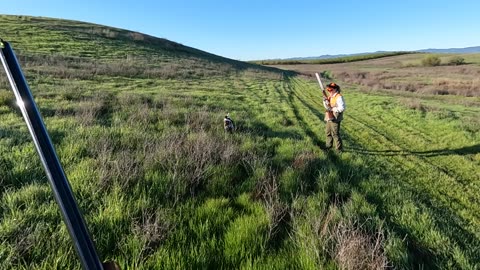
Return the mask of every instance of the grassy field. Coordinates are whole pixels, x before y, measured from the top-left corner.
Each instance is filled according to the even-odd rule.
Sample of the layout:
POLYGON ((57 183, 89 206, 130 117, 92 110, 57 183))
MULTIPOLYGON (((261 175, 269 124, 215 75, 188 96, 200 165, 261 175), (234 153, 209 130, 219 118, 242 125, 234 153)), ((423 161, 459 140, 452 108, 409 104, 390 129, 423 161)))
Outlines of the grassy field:
POLYGON ((388 57, 384 57, 362 61, 332 64, 304 64, 290 65, 280 64, 271 66, 289 70, 294 70, 300 73, 310 76, 315 72, 323 71, 337 80, 361 86, 368 89, 378 91, 388 90, 392 92, 408 92, 431 95, 459 95, 467 97, 480 97, 480 54, 446 54, 436 55, 421 53, 416 53, 388 57), (440 65, 436 66, 424 66, 422 62, 426 58, 431 56, 436 57, 440 60, 440 65), (464 60, 464 64, 458 65, 449 64, 454 58, 460 58, 464 60))
MULTIPOLYGON (((11 42, 16 51, 102 260, 116 260, 123 269, 381 269, 389 266, 398 269, 478 269, 480 265, 480 107, 479 97, 437 95, 388 89, 373 90, 361 83, 339 80, 348 106, 342 128, 346 151, 341 155, 324 150, 324 127, 321 94, 313 78, 289 72, 226 59, 164 40, 102 26, 43 18, 0 16, 3 39, 11 42), (238 126, 234 134, 224 134, 222 120, 228 111, 238 126)), ((79 263, 30 137, 2 71, 0 82, 0 269, 80 269, 79 263)), ((308 67, 306 74, 329 69, 336 78, 335 65, 308 67)))
POLYGON ((262 65, 283 65, 316 64, 329 64, 348 63, 373 59, 376 59, 388 57, 416 53, 414 52, 403 51, 405 52, 386 52, 370 53, 357 55, 336 57, 323 59, 302 59, 294 60, 296 59, 280 60, 265 60, 249 61, 249 62, 262 65))

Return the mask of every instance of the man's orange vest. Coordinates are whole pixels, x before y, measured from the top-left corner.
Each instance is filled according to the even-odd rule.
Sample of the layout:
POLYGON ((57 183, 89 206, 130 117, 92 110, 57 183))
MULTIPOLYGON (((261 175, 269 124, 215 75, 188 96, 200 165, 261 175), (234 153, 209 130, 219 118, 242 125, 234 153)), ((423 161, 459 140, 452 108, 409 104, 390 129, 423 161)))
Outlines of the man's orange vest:
POLYGON ((330 98, 330 103, 331 107, 335 107, 336 105, 336 101, 338 97, 343 96, 339 93, 336 94, 336 95, 330 98))
MULTIPOLYGON (((336 106, 336 102, 338 98, 342 96, 340 93, 336 93, 336 95, 332 96, 330 99, 330 104, 332 108, 336 106)), ((341 113, 334 112, 335 120, 335 122, 338 122, 343 120, 343 112, 341 113)))

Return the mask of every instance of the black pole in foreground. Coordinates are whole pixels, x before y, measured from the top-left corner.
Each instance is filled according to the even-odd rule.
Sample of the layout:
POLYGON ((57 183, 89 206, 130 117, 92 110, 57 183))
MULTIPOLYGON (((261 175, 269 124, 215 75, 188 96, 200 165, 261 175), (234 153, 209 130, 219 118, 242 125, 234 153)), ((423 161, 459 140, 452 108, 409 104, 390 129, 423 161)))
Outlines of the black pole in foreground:
POLYGON ((75 200, 69 183, 64 172, 42 119, 15 55, 11 47, 8 43, 1 40, 0 45, 1 50, 0 57, 24 119, 26 122, 36 148, 46 172, 51 186, 53 190, 56 201, 60 208, 63 218, 73 242, 77 253, 82 265, 83 269, 94 270, 98 269, 103 270, 103 267, 96 252, 93 242, 90 237, 85 223, 75 200))

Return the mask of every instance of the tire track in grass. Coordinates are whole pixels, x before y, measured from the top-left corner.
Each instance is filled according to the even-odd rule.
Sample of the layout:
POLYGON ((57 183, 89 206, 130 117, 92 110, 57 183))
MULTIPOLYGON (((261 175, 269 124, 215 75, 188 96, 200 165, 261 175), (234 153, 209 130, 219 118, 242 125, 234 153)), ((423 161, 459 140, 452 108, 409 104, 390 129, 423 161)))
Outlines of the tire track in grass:
MULTIPOLYGON (((392 157, 399 162, 403 159, 407 161, 412 164, 419 164, 410 168, 420 175, 423 175, 427 172, 424 170, 419 170, 414 168, 423 166, 426 170, 431 171, 437 172, 446 176, 450 180, 450 184, 459 183, 456 179, 456 175, 453 175, 450 170, 445 170, 423 157, 419 155, 410 153, 411 152, 394 143, 394 139, 391 139, 389 135, 367 124, 358 118, 354 118, 357 124, 359 124, 365 127, 365 129, 369 129, 373 131, 373 134, 370 134, 370 137, 367 143, 372 144, 372 142, 380 141, 384 142, 381 145, 382 147, 389 146, 388 149, 396 149, 392 151, 397 151, 399 152, 387 153, 369 152, 369 150, 360 153, 366 154, 370 154, 377 155, 385 157, 392 157), (370 139, 376 137, 380 137, 383 139, 372 140, 370 139)), ((480 189, 473 191, 473 194, 470 194, 470 198, 474 199, 477 192, 480 192, 480 189)), ((469 207, 473 202, 464 202, 464 207, 469 207)), ((478 204, 478 202, 473 201, 474 204, 478 204)), ((469 186, 461 184, 465 187, 469 186)), ((405 165, 404 161, 402 165, 405 165)), ((429 186, 429 183, 425 183, 429 186)))
POLYGON ((305 134, 311 139, 315 146, 316 146, 323 149, 324 142, 319 139, 318 137, 309 126, 301 114, 298 107, 295 103, 295 87, 292 87, 290 83, 291 83, 291 79, 287 78, 285 82, 285 89, 287 89, 287 99, 289 104, 292 109, 294 114, 297 121, 300 125, 301 129, 304 130, 305 134))
MULTIPOLYGON (((420 175, 424 175, 424 179, 428 179, 428 172, 437 170, 435 164, 411 154, 400 145, 396 144, 390 137, 388 133, 382 132, 374 125, 369 125, 367 121, 361 121, 354 116, 350 118, 362 125, 362 127, 352 128, 355 124, 347 125, 346 129, 346 137, 353 145, 372 145, 381 149, 386 146, 390 149, 395 149, 395 155, 384 157, 380 157, 377 155, 372 155, 367 159, 371 159, 373 163, 386 168, 386 173, 399 184, 405 188, 414 191, 413 196, 408 200, 417 201, 420 197, 420 202, 428 212, 437 228, 430 228, 436 231, 440 232, 449 239, 449 247, 442 250, 452 250, 458 243, 464 250, 468 250, 468 246, 479 244, 478 236, 475 233, 474 227, 468 225, 472 220, 472 216, 458 215, 457 209, 461 209, 465 202, 460 201, 458 197, 454 196, 451 201, 447 200, 452 197, 447 193, 443 192, 432 192, 428 183, 423 183, 419 189, 419 183, 415 181, 415 176, 420 175), (351 134, 362 134, 361 130, 367 131, 366 140, 356 140, 359 139, 351 134), (448 205, 453 203, 457 205, 456 210, 448 205), (423 164, 423 167, 416 167, 415 163, 423 164), (442 222, 446 217, 449 223, 442 222), (456 235, 456 232, 461 232, 461 236, 456 235), (403 153, 403 155, 396 154, 403 153), (400 167, 401 170, 397 172, 400 167)), ((308 91, 295 91, 296 97, 301 103, 312 112, 319 112, 310 104, 306 100, 313 104, 317 99, 307 97, 308 91)), ((390 212, 398 206, 389 205, 387 201, 379 197, 375 200, 375 204, 380 203, 381 212, 383 217, 394 218, 394 212, 390 212)), ((452 182, 453 178, 447 173, 440 171, 436 173, 442 175, 452 182)), ((397 224, 406 235, 409 235, 408 231, 414 229, 409 227, 404 227, 397 224)), ((303 84, 296 82, 293 88, 299 87, 305 89, 309 88, 303 84)), ((403 201, 407 199, 403 193, 398 193, 398 200, 403 201)), ((477 251, 470 251, 468 257, 475 258, 478 253, 477 251)), ((421 232, 416 232, 417 237, 424 237, 421 232)), ((387 183, 385 194, 388 196, 388 185, 387 183)), ((452 256, 443 254, 453 260, 452 256)), ((355 188, 363 189, 361 185, 355 188)), ((396 224, 394 220, 392 222, 396 224)))
POLYGON ((275 98, 272 93, 277 93, 276 88, 283 83, 281 82, 268 81, 261 84, 255 84, 248 82, 244 83, 251 94, 253 95, 249 95, 249 99, 252 107, 258 110, 255 114, 249 114, 249 118, 254 119, 252 130, 260 131, 262 136, 267 137, 275 137, 296 139, 300 139, 302 135, 292 128, 286 130, 278 127, 277 124, 283 120, 289 119, 287 112, 281 108, 291 108, 285 100, 281 100, 281 97, 275 98))
MULTIPOLYGON (((393 160, 401 166, 399 167, 405 167, 410 168, 410 170, 420 166, 414 166, 414 164, 423 164, 422 167, 429 171, 437 172, 452 184, 456 183, 456 176, 451 174, 451 171, 442 168, 422 157, 404 149, 403 147, 394 142, 394 140, 386 133, 381 131, 373 126, 368 124, 364 121, 354 117, 355 116, 349 116, 357 123, 363 125, 363 130, 372 130, 374 135, 370 134, 368 140, 359 144, 362 145, 364 143, 372 145, 372 142, 382 141, 382 144, 374 144, 377 146, 384 147, 388 144, 388 149, 394 149, 395 153, 384 155, 393 157, 393 160), (372 140, 373 136, 377 138, 376 140, 372 140)), ((463 207, 468 207, 472 205, 471 201, 466 202, 457 196, 452 196, 448 191, 448 187, 440 193, 440 198, 449 197, 457 201, 460 206, 459 209, 463 207)), ((318 112, 298 96, 298 91, 295 91, 298 99, 310 110, 318 115, 318 112)), ((355 140, 355 136, 353 137, 349 134, 357 134, 360 132, 353 131, 346 127, 348 135, 351 139, 355 140)), ((415 170, 415 174, 420 175, 424 175, 426 170, 419 170, 415 170)), ((430 183, 424 183, 425 188, 431 186, 430 183)), ((365 153, 370 153, 365 148, 365 153)), ((445 204, 448 200, 442 200, 445 204)), ((442 185, 447 187, 453 185, 442 185)), ((473 205, 477 204, 474 200, 473 205)), ((470 198, 475 198, 474 196, 470 196, 470 198)), ((298 81, 294 82, 299 85, 298 81)), ((417 184, 413 182, 410 184, 417 184)), ((435 193, 429 192, 433 195, 435 193)))
MULTIPOLYGON (((468 252, 471 259, 479 256, 478 250, 471 250, 471 247, 480 244, 478 231, 476 226, 471 224, 478 224, 478 218, 473 216, 472 213, 478 213, 467 203, 460 201, 458 196, 448 194, 448 187, 438 191, 428 182, 420 182, 420 186, 415 176, 424 174, 435 169, 428 168, 429 164, 421 166, 415 166, 415 163, 424 164, 424 161, 396 155, 388 157, 386 165, 393 166, 386 169, 389 174, 392 173, 390 177, 396 179, 399 184, 403 184, 405 190, 406 186, 415 191, 416 196, 415 201, 422 203, 430 211, 434 223, 441 233, 449 239, 449 245, 453 247, 448 250, 452 250, 457 244, 462 247, 464 251, 468 252), (461 211, 465 211, 466 204, 468 213, 461 213, 461 211), (395 175, 395 170, 401 169, 397 175, 395 175), (396 169, 394 164, 398 164, 396 169), (411 171, 407 170, 410 166, 411 171)), ((380 141, 384 143, 385 138, 377 140, 378 136, 383 137, 382 133, 375 135, 375 131, 371 131, 369 136, 364 140, 359 143, 360 145, 380 141)), ((369 159, 373 159, 374 163, 381 167, 383 162, 379 163, 376 159, 385 160, 385 157, 381 157, 374 155, 370 155, 369 159)), ((394 213, 386 209, 383 215, 394 217, 394 213)), ((397 146, 387 139, 386 142, 393 146, 397 146)), ((358 133, 349 131, 349 133, 357 134, 358 133)), ((428 180, 428 176, 424 177, 428 180)), ((443 173, 439 172, 440 176, 443 173)), ((424 237, 420 235, 417 237, 424 237)))
MULTIPOLYGON (((440 159, 440 162, 433 160, 427 155, 421 155, 421 151, 415 151, 407 150, 413 147, 409 141, 404 139, 399 135, 395 135, 395 133, 403 134, 401 127, 394 125, 394 128, 390 128, 389 125, 384 122, 374 121, 369 121, 369 125, 365 119, 355 118, 352 116, 356 123, 364 125, 366 127, 371 129, 388 140, 391 145, 396 145, 393 151, 390 145, 389 150, 383 150, 386 152, 377 151, 379 152, 372 151, 373 154, 388 156, 403 156, 407 159, 409 159, 413 162, 419 162, 415 159, 421 159, 423 163, 427 164, 436 170, 442 172, 450 178, 453 182, 461 184, 463 188, 468 187, 473 188, 472 183, 473 179, 471 177, 469 180, 462 178, 462 176, 453 169, 444 165, 440 159)), ((473 189, 474 193, 480 192, 480 188, 478 187, 473 189)), ((420 141, 421 145, 427 142, 420 141)), ((480 202, 471 201, 475 204, 480 202)), ((368 150, 364 152, 368 154, 368 150)), ((449 157, 450 160, 453 157, 449 157)))
MULTIPOLYGON (((471 147, 462 147, 459 145, 457 149, 451 149, 449 141, 444 139, 446 130, 439 132, 431 128, 422 128, 423 126, 427 127, 430 125, 416 125, 416 123, 400 117, 392 112, 392 116, 395 121, 387 121, 391 119, 378 122, 377 126, 381 126, 389 134, 393 135, 395 140, 405 149, 410 149, 401 153, 395 153, 393 150, 390 155, 398 154, 409 155, 416 155, 425 159, 428 163, 459 181, 463 185, 471 185, 476 177, 480 180, 480 176, 477 172, 475 177, 475 170, 474 161, 470 158, 475 152, 475 146, 471 147), (397 133, 401 130, 403 136, 397 133), (441 145, 436 147, 432 149, 435 145, 441 145)), ((475 184, 480 184, 477 180, 475 184)))
MULTIPOLYGON (((292 81, 292 93, 295 97, 301 104, 304 108, 308 110, 312 116, 310 119, 314 119, 308 122, 312 124, 310 125, 315 125, 321 127, 321 134, 324 135, 325 124, 324 119, 323 104, 318 103, 317 100, 322 100, 322 97, 320 95, 316 96, 307 97, 307 93, 312 93, 310 85, 306 86, 306 84, 302 81, 298 79, 294 78, 292 81), (313 106, 306 101, 309 100, 317 106, 313 106), (299 91, 298 89, 308 90, 306 91, 299 91), (316 108, 321 108, 321 111, 316 108)), ((324 149, 323 144, 320 148, 324 149)), ((324 145, 324 140, 323 143, 324 145)))
MULTIPOLYGON (((402 143, 393 143, 394 139, 389 135, 385 132, 381 132, 380 130, 373 127, 373 125, 368 125, 365 120, 363 123, 368 129, 376 130, 374 131, 379 134, 388 139, 391 144, 395 146, 395 150, 389 151, 392 153, 385 152, 385 155, 410 155, 423 156, 416 151, 405 150, 405 148, 411 148, 411 145, 406 145, 405 140, 400 140, 399 136, 395 136, 395 141, 402 143)), ((390 131, 388 134, 395 134, 396 131, 402 130, 406 130, 410 133, 422 134, 423 141, 420 143, 423 144, 433 141, 428 138, 433 136, 431 134, 427 135, 423 132, 418 131, 414 128, 409 126, 408 123, 403 122, 402 125, 398 125, 394 122, 390 122, 388 126, 384 122, 376 122, 381 125, 383 130, 390 131), (388 127, 392 125, 394 130, 388 127)), ((426 159, 429 155, 423 155, 424 161, 434 167, 443 172, 447 175, 455 179, 461 179, 458 175, 448 168, 443 167, 437 164, 426 159)), ((319 115, 318 111, 310 106, 306 101, 299 97, 298 91, 295 92, 300 101, 313 113, 319 115)), ((309 89, 303 85, 301 86, 297 79, 296 83, 305 89, 309 89)), ((352 117, 348 117, 360 123, 359 120, 352 117)), ((374 116, 368 119, 376 119, 374 116)), ((307 93, 307 91, 303 91, 300 93, 307 93)), ((307 100, 317 100, 312 98, 307 100)), ((324 105, 317 104, 319 107, 324 105)), ((396 117, 397 120, 402 118, 396 117)), ((370 150, 366 150, 366 152, 370 150)), ((378 152, 379 154, 382 152, 378 152)))
POLYGON ((374 126, 378 127, 377 132, 389 137, 391 141, 395 141, 397 146, 401 147, 403 152, 397 152, 393 151, 383 153, 386 155, 415 155, 424 158, 424 161, 427 162, 438 169, 443 171, 450 176, 458 180, 463 179, 459 173, 459 170, 452 169, 451 166, 446 165, 442 160, 437 160, 437 162, 433 162, 428 153, 434 154, 436 150, 415 149, 420 146, 425 145, 431 145, 434 141, 438 141, 434 134, 427 134, 420 132, 411 132, 407 123, 399 124, 394 121, 379 121, 379 118, 378 118, 368 122, 373 124, 369 125, 370 129, 374 126), (422 133, 424 137, 417 135, 422 133), (380 132, 379 130, 383 130, 385 132, 380 132), (426 153, 423 156, 422 153, 426 153))
MULTIPOLYGON (((470 258, 479 258, 479 250, 472 250, 471 247, 480 246, 478 231, 476 226, 471 224, 476 222, 467 216, 458 213, 459 211, 449 206, 451 202, 439 201, 433 198, 439 195, 432 194, 428 188, 418 186, 414 181, 415 172, 409 176, 404 172, 395 173, 395 167, 402 167, 400 162, 397 166, 393 163, 389 162, 385 163, 379 163, 376 156, 368 156, 363 159, 373 159, 373 163, 375 167, 384 168, 388 176, 388 182, 379 184, 379 188, 369 193, 368 197, 373 198, 373 202, 378 205, 383 217, 390 219, 395 220, 398 210, 394 210, 409 200, 406 194, 407 191, 414 195, 411 200, 415 201, 417 205, 424 205, 425 209, 432 218, 434 226, 426 229, 440 232, 449 239, 450 246, 462 246, 463 250, 474 255, 469 255, 470 258), (393 185, 392 181, 404 191, 396 195, 397 199, 394 196, 386 194, 390 194, 389 184, 393 185), (385 189, 384 193, 388 197, 382 198, 380 189, 385 189), (410 177, 413 181, 404 181, 410 177)), ((404 225, 399 226, 409 235, 408 231, 416 229, 404 225)), ((415 232, 416 237, 422 238, 427 236, 420 232, 415 232)), ((444 199, 446 196, 441 195, 444 199)), ((462 210, 462 207, 457 208, 462 210)))
MULTIPOLYGON (((385 207, 383 200, 380 204, 380 205, 383 210, 381 210, 383 218, 384 217, 393 217, 391 213, 385 207)), ((304 105, 310 109, 310 110, 314 110, 311 105, 306 104, 306 101, 303 101, 304 105)), ((416 190, 419 188, 416 188, 410 184, 408 183, 408 185, 410 189, 416 190)), ((430 200, 425 200, 425 202, 428 202, 425 207, 429 207, 427 206, 431 204, 430 200)), ((375 204, 379 204, 379 199, 375 199, 375 204)), ((362 190, 362 187, 360 186, 355 185, 357 189, 358 188, 362 190)), ((378 161, 374 158, 374 159, 373 163, 377 163, 378 165, 378 161)), ((400 200, 404 200, 406 198, 401 196, 400 200)), ((402 231, 406 229, 408 230, 410 228, 403 228, 402 231)), ((462 227, 460 226, 456 226, 457 229, 462 227)), ((396 227, 400 226, 401 227, 400 225, 393 225, 396 227)), ((400 179, 396 180, 394 181, 400 181, 400 179)), ((372 129, 368 129, 366 130, 370 130, 372 129)), ((351 138, 352 140, 355 138, 351 138)), ((397 149, 401 149, 400 147, 397 149)), ((391 170, 387 170, 387 172, 389 171, 391 170)), ((401 195, 404 196, 404 194, 401 195)), ((414 198, 410 199, 413 200, 413 199, 414 198)), ((404 160, 399 160, 402 161, 404 160)), ((386 163, 389 164, 391 163, 386 163)), ((405 164, 400 164, 403 165, 405 164)), ((398 182, 401 183, 403 182, 398 182)), ((403 183, 406 184, 407 184, 407 183, 403 183)), ((388 193, 388 188, 387 191, 388 193)), ((443 208, 438 208, 441 209, 443 208)), ((476 241, 471 241, 474 242, 476 241)))
MULTIPOLYGON (((400 168, 401 175, 394 176, 396 180, 408 185, 412 190, 420 190, 416 199, 421 201, 428 208, 435 212, 432 217, 435 223, 440 226, 442 232, 455 242, 461 242, 463 248, 467 247, 471 244, 479 243, 478 234, 475 230, 475 226, 470 224, 478 224, 478 218, 474 207, 471 202, 462 200, 462 196, 458 197, 458 193, 451 194, 449 185, 444 184, 442 189, 435 189, 428 181, 430 173, 434 172, 438 175, 437 179, 442 179, 451 184, 456 184, 455 177, 451 172, 440 167, 436 164, 427 159, 429 157, 419 155, 406 150, 389 135, 396 130, 389 129, 385 132, 381 132, 375 125, 367 124, 368 120, 357 118, 351 115, 349 117, 362 126, 355 129, 352 124, 345 126, 347 137, 354 144, 360 146, 367 144, 372 146, 376 149, 385 149, 385 145, 390 149, 394 149, 390 155, 381 157, 382 162, 387 158, 387 164, 391 164, 388 160, 392 161, 396 164, 394 172, 400 168), (463 231, 462 235, 470 235, 464 239, 451 232, 459 231, 463 231), (364 140, 360 140, 356 134, 365 134, 365 130, 367 135, 364 140), (422 182, 414 181, 416 175, 426 179, 422 182), (450 223, 446 225, 442 225, 445 217, 449 217, 450 223), (467 214, 458 213, 466 208, 470 209, 467 214), (420 196, 420 194, 429 194, 429 196, 420 196), (413 181, 405 181, 405 179, 410 179, 413 181), (421 164, 417 167, 415 164, 421 164)), ((373 164, 385 164, 384 162, 378 163, 378 155, 372 155, 369 159, 373 159, 373 164)), ((297 96, 305 106, 313 112, 315 110, 304 100, 297 96)), ((405 127, 402 125, 397 125, 393 128, 398 131, 405 127)), ((366 153, 380 153, 361 148, 366 153)), ((409 131, 418 132, 413 128, 405 125, 409 131)), ((315 99, 307 99, 315 103, 315 99)), ((472 254, 477 254, 474 250, 472 254)))
POLYGON ((435 119, 435 115, 431 116, 427 112, 422 114, 405 108, 401 104, 397 104, 397 100, 393 99, 386 105, 385 101, 377 102, 372 105, 377 106, 388 106, 380 110, 388 110, 388 114, 384 116, 371 113, 367 106, 371 106, 371 102, 363 103, 361 107, 362 112, 361 116, 366 121, 367 115, 369 116, 368 121, 380 128, 390 135, 400 145, 405 149, 409 149, 408 153, 413 154, 417 154, 428 159, 430 163, 435 164, 439 169, 446 170, 458 180, 480 178, 479 172, 475 172, 474 166, 480 165, 472 163, 473 155, 479 151, 480 145, 464 146, 470 142, 474 142, 471 137, 457 130, 455 122, 448 122, 435 119), (456 131, 460 133, 460 140, 456 140, 456 131), (395 104, 393 107, 388 104, 395 104), (462 168, 463 163, 466 167, 462 168))
MULTIPOLYGON (((261 93, 266 94, 264 93, 269 93, 269 91, 265 89, 268 88, 265 84, 266 83, 258 84, 260 83, 247 82, 243 80, 241 80, 244 84, 251 95, 252 96, 254 97, 257 102, 254 102, 255 105, 263 111, 265 111, 264 108, 266 107, 262 106, 257 106, 260 104, 265 104, 266 100, 268 99, 259 93, 261 93)), ((270 109, 272 108, 267 108, 270 109)))
MULTIPOLYGON (((473 183, 480 184, 480 182, 475 180, 475 171, 477 171, 477 180, 478 178, 478 170, 472 161, 468 160, 465 155, 459 155, 464 149, 468 149, 468 147, 461 147, 457 149, 450 150, 448 146, 435 147, 432 151, 432 145, 442 144, 439 137, 438 138, 433 130, 428 136, 433 139, 424 139, 420 137, 415 137, 415 135, 405 136, 396 135, 395 139, 402 148, 411 149, 405 153, 416 156, 452 177, 458 182, 464 186, 467 186, 473 183)), ((396 130, 400 130, 401 126, 397 125, 390 126, 384 122, 379 124, 387 133, 395 135, 396 130)))
MULTIPOLYGON (((397 175, 390 175, 387 182, 373 180, 374 187, 366 188, 361 186, 357 187, 364 192, 368 201, 375 204, 380 215, 386 222, 387 227, 399 233, 401 237, 405 237, 404 241, 415 255, 415 261, 424 259, 418 257, 418 253, 423 254, 431 259, 438 260, 438 257, 446 257, 451 261, 456 261, 452 256, 452 252, 459 247, 462 252, 466 252, 468 264, 472 265, 479 256, 479 250, 472 249, 472 247, 480 247, 480 242, 478 238, 471 230, 464 229, 469 225, 463 220, 459 220, 457 215, 452 210, 434 203, 429 197, 425 196, 424 191, 402 180, 403 176, 397 175), (433 225, 426 227, 418 228, 410 224, 418 224, 416 220, 409 220, 412 218, 424 217, 425 213, 429 216, 433 225), (446 242, 442 240, 440 244, 426 240, 431 234, 436 234, 438 233, 447 238, 446 242), (404 211, 411 206, 413 201, 416 209, 413 216, 405 216, 404 211)), ((376 164, 380 165, 375 167, 378 170, 391 171, 388 164, 376 164)), ((368 155, 367 159, 375 158, 368 155)))
MULTIPOLYGON (((414 155, 402 156, 394 155, 387 158, 398 164, 398 167, 402 169, 399 180, 407 183, 413 187, 419 189, 421 195, 428 194, 429 200, 422 196, 422 201, 427 200, 430 207, 434 206, 438 209, 444 209, 435 211, 439 213, 447 211, 452 213, 450 215, 450 222, 454 227, 466 229, 471 235, 472 242, 478 242, 480 235, 475 224, 479 224, 478 208, 478 204, 464 200, 465 189, 462 193, 456 191, 454 179, 441 171, 435 172, 436 167, 425 160, 414 155), (448 183, 434 186, 427 179, 433 179, 427 176, 430 173, 436 173, 436 179, 441 180, 448 181, 448 183), (414 180, 421 180, 422 178, 428 181, 419 182, 414 180), (411 181, 404 181, 409 179, 411 181)), ((372 128, 368 139, 360 140, 360 145, 380 141, 388 143, 390 147, 397 146, 381 133, 377 132, 372 128), (381 137, 383 139, 375 140, 373 138, 381 137)), ((435 219, 437 224, 443 227, 449 227, 446 225, 441 225, 444 221, 444 217, 438 214, 435 219)), ((457 238, 457 236, 452 236, 452 233, 446 232, 450 237, 457 238)), ((472 194, 468 197, 473 198, 474 194, 472 194)), ((366 124, 358 120, 358 123, 366 124)), ((355 135, 356 132, 349 132, 355 135)), ((463 241, 461 238, 456 241, 463 241)), ((385 158, 383 155, 381 159, 385 158)))

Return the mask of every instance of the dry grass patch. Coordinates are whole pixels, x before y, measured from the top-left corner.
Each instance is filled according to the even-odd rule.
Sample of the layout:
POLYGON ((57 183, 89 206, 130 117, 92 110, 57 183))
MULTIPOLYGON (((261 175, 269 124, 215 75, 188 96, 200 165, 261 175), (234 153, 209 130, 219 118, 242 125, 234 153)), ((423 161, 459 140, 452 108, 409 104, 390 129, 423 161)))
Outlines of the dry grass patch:
POLYGON ((385 241, 385 237, 382 231, 380 230, 373 235, 370 235, 362 230, 361 227, 352 222, 341 222, 335 226, 332 232, 334 240, 336 243, 333 254, 338 264, 340 269, 346 269, 351 270, 356 269, 360 270, 367 269, 384 269, 388 267, 388 261, 383 249, 385 241))

